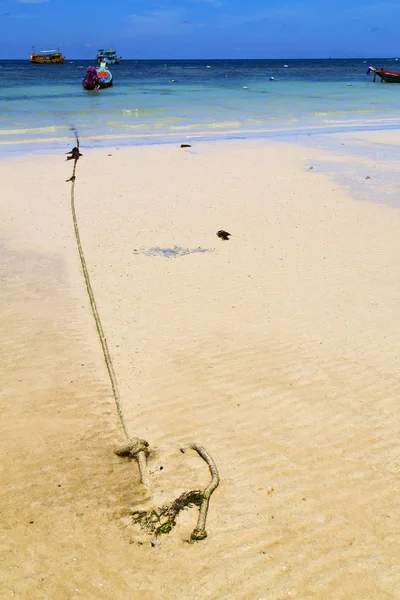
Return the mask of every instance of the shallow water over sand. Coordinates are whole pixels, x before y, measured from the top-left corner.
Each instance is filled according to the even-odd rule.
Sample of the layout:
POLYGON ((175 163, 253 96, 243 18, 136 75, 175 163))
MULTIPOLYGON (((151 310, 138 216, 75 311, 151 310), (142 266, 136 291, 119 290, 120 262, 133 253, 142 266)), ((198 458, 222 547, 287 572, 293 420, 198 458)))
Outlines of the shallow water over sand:
MULTIPOLYGON (((332 60, 150 61, 125 61, 113 66, 114 87, 98 92, 83 92, 81 81, 88 65, 88 61, 68 60, 63 65, 33 65, 25 61, 0 61, 2 84, 0 92, 0 147, 16 150, 21 145, 52 147, 65 143, 71 126, 77 127, 81 136, 92 147, 114 142, 122 144, 148 144, 201 138, 206 139, 276 135, 282 130, 305 133, 316 130, 395 126, 399 125, 398 110, 400 86, 374 83, 366 74, 366 66, 375 59, 332 60)), ((386 60, 385 67, 398 69, 396 61, 386 60)))

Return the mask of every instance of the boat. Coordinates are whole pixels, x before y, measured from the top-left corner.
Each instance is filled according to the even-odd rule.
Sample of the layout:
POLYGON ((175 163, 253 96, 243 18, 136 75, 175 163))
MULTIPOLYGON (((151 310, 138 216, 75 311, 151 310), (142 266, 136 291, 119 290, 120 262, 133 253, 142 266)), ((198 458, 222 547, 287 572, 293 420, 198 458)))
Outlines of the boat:
POLYGON ((377 75, 381 78, 381 82, 385 82, 389 83, 394 82, 400 83, 400 72, 396 72, 388 71, 382 68, 378 69, 370 65, 367 70, 367 74, 374 73, 374 81, 376 81, 376 77, 377 75))
POLYGON ((121 57, 118 57, 116 51, 112 49, 99 49, 96 58, 97 63, 99 64, 103 62, 105 62, 108 64, 116 64, 120 63, 121 57))
POLYGON ((113 83, 113 78, 112 74, 107 67, 106 63, 102 62, 99 67, 91 66, 88 67, 85 77, 82 82, 82 85, 85 90, 92 91, 97 91, 100 89, 111 87, 113 83))
POLYGON ((36 53, 33 49, 30 55, 30 62, 40 64, 48 64, 63 63, 65 58, 59 50, 44 50, 36 53))

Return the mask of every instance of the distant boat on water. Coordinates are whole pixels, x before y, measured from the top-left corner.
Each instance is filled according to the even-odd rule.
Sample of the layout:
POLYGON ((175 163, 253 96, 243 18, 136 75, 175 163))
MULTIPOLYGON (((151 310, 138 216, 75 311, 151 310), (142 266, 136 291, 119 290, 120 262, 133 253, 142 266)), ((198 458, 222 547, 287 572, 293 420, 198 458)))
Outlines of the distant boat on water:
POLYGON ((30 55, 30 62, 40 64, 46 64, 63 63, 65 58, 59 50, 44 50, 37 53, 33 50, 30 55))
POLYGON ((108 64, 116 64, 120 63, 121 57, 118 57, 116 51, 112 49, 99 49, 96 58, 97 63, 100 64, 104 62, 108 64))

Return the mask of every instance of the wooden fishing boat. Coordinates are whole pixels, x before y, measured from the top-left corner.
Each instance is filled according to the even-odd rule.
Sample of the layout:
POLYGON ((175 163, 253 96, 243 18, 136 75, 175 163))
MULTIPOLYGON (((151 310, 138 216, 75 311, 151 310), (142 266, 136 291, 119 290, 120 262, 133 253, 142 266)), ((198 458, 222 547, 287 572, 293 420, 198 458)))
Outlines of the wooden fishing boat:
POLYGON ((379 76, 381 78, 381 82, 396 83, 400 83, 400 72, 396 72, 388 71, 382 68, 378 69, 374 68, 373 66, 369 66, 367 70, 367 74, 374 73, 374 81, 376 81, 376 76, 379 76))
POLYGON ((107 88, 112 86, 113 82, 113 78, 112 74, 108 68, 107 69, 106 64, 102 63, 101 64, 97 69, 97 75, 99 79, 100 83, 100 88, 107 88))
POLYGON ((37 53, 33 50, 30 55, 30 62, 40 64, 48 64, 63 63, 65 58, 59 50, 47 50, 41 51, 37 53))

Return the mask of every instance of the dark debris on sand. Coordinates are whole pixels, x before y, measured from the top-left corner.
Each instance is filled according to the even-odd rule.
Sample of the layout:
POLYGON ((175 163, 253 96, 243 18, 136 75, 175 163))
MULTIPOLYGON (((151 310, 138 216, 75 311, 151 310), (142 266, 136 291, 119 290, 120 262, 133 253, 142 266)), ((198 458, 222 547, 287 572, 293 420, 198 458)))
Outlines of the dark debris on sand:
POLYGON ((225 240, 229 240, 229 238, 231 235, 231 234, 223 230, 219 230, 217 233, 217 235, 220 239, 225 240))

